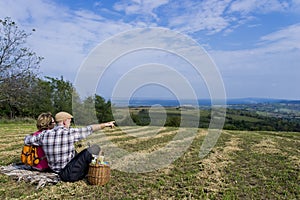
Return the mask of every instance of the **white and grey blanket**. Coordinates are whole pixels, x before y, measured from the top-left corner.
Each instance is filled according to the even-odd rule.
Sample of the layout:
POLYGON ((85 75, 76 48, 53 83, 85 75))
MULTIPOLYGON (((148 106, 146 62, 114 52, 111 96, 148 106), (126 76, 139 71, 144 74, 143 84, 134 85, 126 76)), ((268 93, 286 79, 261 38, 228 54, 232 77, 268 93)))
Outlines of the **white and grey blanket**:
POLYGON ((42 172, 34 170, 32 170, 30 166, 28 166, 21 164, 16 164, 14 163, 7 166, 0 166, 0 171, 1 173, 9 176, 14 179, 18 181, 20 181, 25 180, 23 181, 28 182, 31 184, 37 184, 36 189, 42 188, 43 187, 48 184, 55 184, 59 182, 60 180, 58 174, 49 172, 42 172))

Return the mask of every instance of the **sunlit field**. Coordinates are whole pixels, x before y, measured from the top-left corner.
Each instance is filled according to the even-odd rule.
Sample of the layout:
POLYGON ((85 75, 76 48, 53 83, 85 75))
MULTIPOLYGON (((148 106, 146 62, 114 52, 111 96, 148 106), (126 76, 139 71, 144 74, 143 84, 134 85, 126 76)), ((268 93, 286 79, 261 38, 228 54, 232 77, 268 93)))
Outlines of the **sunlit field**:
MULTIPOLYGON (((294 132, 273 132, 263 131, 259 132, 224 130, 212 151, 203 160, 198 157, 201 145, 207 133, 207 129, 197 129, 197 134, 189 148, 182 156, 166 167, 147 173, 132 173, 122 172, 115 169, 111 171, 111 178, 108 184, 100 186, 89 185, 86 179, 73 183, 60 182, 55 185, 48 185, 37 191, 35 185, 22 181, 18 182, 5 175, 0 174, 0 199, 300 199, 300 133, 294 132)), ((103 132, 96 132, 86 140, 94 143, 103 142, 102 140, 108 140, 117 146, 130 152, 151 152, 163 147, 171 141, 177 133, 178 128, 172 127, 161 127, 126 126, 113 129, 104 129, 105 137, 100 137, 103 132)), ((8 165, 19 161, 24 136, 36 130, 34 123, 2 124, 0 126, 0 165, 8 165)), ((103 150, 110 153, 109 146, 102 145, 103 150)), ((106 158, 110 159, 107 153, 106 158)), ((114 159, 109 161, 113 163, 114 159)))

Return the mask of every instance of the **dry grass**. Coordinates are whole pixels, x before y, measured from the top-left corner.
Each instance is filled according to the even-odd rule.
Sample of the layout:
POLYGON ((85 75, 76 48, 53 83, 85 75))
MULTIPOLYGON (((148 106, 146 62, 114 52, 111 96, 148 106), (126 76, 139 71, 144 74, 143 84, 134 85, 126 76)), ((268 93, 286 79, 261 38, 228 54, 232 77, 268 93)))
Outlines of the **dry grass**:
MULTIPOLYGON (((199 172, 197 178, 204 179, 208 180, 207 185, 203 188, 207 191, 208 191, 216 193, 224 188, 229 187, 228 183, 226 183, 225 179, 224 168, 229 165, 233 165, 235 164, 233 160, 231 158, 231 154, 242 150, 239 146, 241 144, 240 139, 235 137, 231 137, 230 141, 225 142, 225 146, 223 147, 219 147, 215 148, 214 153, 209 155, 209 157, 204 159, 201 161, 201 165, 203 169, 203 171, 199 172)), ((222 134, 226 134, 228 133, 224 133, 222 134)))
POLYGON ((258 153, 261 152, 265 154, 276 153, 281 153, 280 149, 278 149, 278 144, 273 140, 269 138, 266 139, 261 141, 257 144, 253 145, 252 150, 253 151, 258 153))
MULTIPOLYGON (((36 191, 34 186, 23 182, 18 183, 4 175, 0 174, 0 199, 300 199, 300 179, 299 175, 300 161, 299 153, 300 139, 300 133, 255 132, 239 131, 223 131, 216 145, 208 156, 203 159, 198 158, 201 145, 207 133, 206 129, 199 129, 192 143, 182 156, 166 167, 147 173, 130 173, 112 170, 111 181, 103 187, 89 185, 86 180, 70 183, 61 182, 55 185, 49 185, 40 190, 36 191)), ((175 144, 180 141, 173 140, 177 132, 177 128, 135 127, 124 127, 115 129, 106 129, 104 133, 95 133, 86 140, 91 142, 110 141, 114 144, 129 151, 149 153, 157 150, 172 142, 175 144)), ((0 124, 0 165, 7 165, 13 162, 19 162, 19 158, 24 136, 36 130, 34 124, 0 124)), ((109 152, 109 145, 103 146, 105 151, 109 152)))

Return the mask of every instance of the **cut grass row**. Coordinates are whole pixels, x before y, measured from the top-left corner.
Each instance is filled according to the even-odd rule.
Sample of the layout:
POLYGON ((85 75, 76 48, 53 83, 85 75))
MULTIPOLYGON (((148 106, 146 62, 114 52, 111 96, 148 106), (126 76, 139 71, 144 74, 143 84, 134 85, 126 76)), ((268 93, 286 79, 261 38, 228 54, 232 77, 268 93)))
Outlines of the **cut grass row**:
MULTIPOLYGON (((73 183, 67 183, 61 182, 55 185, 49 185, 42 189, 36 191, 34 186, 23 182, 18 183, 4 175, 0 174, 0 195, 1 199, 87 199, 300 199, 300 189, 300 159, 299 155, 300 133, 272 132, 228 131, 223 131, 216 145, 208 156, 203 159, 198 158, 200 147, 205 137, 206 129, 199 129, 197 135, 186 152, 169 166, 146 173, 129 173, 116 170, 112 170, 110 182, 104 186, 91 186, 84 180, 73 183)), ((106 129, 104 133, 113 143, 126 150, 135 151, 155 150, 167 144, 175 136, 176 128, 169 127, 151 132, 151 128, 139 127, 123 127, 115 129, 106 129)), ((19 124, 15 125, 5 124, 0 124, 0 144, 1 152, 0 157, 1 165, 7 165, 13 162, 19 162, 19 158, 24 136, 35 130, 35 124, 19 124)), ((102 139, 99 133, 95 133, 86 140, 96 142, 102 139)))

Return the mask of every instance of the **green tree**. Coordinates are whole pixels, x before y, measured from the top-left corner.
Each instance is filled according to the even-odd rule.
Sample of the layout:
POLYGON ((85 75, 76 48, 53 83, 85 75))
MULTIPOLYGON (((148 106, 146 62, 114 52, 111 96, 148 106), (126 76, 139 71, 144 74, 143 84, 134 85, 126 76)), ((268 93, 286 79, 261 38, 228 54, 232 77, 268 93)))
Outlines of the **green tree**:
POLYGON ((40 113, 45 112, 49 112, 53 113, 55 111, 53 105, 53 98, 52 100, 53 89, 50 81, 48 81, 38 78, 33 86, 32 91, 30 98, 29 98, 23 100, 27 103, 23 110, 24 114, 25 115, 36 118, 40 113))
POLYGON ((166 121, 165 126, 178 127, 180 126, 181 118, 180 116, 168 116, 166 121))
POLYGON ((51 94, 52 104, 54 108, 54 113, 56 113, 62 111, 72 113, 72 96, 75 91, 75 90, 71 82, 64 80, 62 76, 61 77, 60 79, 57 78, 45 77, 49 82, 51 86, 51 90, 52 92, 51 94))
POLYGON ((113 120, 112 109, 111 101, 107 101, 107 103, 104 98, 98 95, 95 95, 95 103, 96 115, 99 123, 107 121, 109 121, 113 120))
POLYGON ((81 106, 82 109, 81 109, 80 113, 77 113, 76 116, 76 123, 83 124, 81 125, 86 124, 97 123, 98 121, 96 115, 96 113, 94 99, 92 96, 85 98, 81 106), (77 119, 79 116, 79 120, 77 119))
POLYGON ((37 56, 30 48, 26 47, 26 40, 30 35, 25 32, 24 30, 20 30, 14 21, 13 21, 8 17, 4 19, 0 19, 0 102, 10 113, 10 117, 13 118, 18 114, 23 111, 20 110, 24 105, 24 99, 31 95, 32 84, 34 83, 39 67, 42 57, 37 56))

